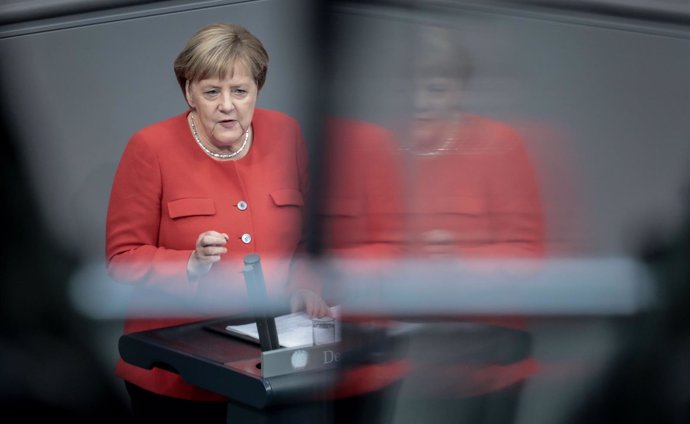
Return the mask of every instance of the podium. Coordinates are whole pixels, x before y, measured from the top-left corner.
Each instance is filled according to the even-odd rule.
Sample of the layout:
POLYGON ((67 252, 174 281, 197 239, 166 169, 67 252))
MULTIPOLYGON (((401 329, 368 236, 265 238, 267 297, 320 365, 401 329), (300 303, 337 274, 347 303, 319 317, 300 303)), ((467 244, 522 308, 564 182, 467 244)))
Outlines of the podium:
POLYGON ((331 423, 335 422, 334 410, 336 385, 342 375, 343 370, 339 363, 343 342, 315 346, 307 345, 284 348, 280 346, 274 318, 265 308, 268 303, 259 256, 250 253, 244 260, 244 274, 253 314, 242 317, 226 317, 123 335, 119 341, 119 351, 123 361, 146 369, 161 368, 178 374, 188 383, 222 395, 228 399, 227 420, 233 423, 331 423), (233 326, 250 322, 256 323, 259 336, 257 340, 250 340, 226 329, 233 326))
POLYGON ((298 348, 284 348, 262 353, 260 345, 223 332, 225 326, 250 321, 241 317, 226 317, 176 326, 128 334, 119 338, 119 352, 125 362, 147 369, 158 367, 178 374, 189 383, 228 397, 227 422, 239 423, 333 423, 332 400, 329 395, 338 379, 338 371, 334 359, 337 355, 338 344, 298 348), (262 370, 262 360, 271 361, 272 369, 270 376, 265 376, 262 370), (307 366, 304 355, 315 357, 321 362, 307 366), (283 363, 293 355, 297 357, 294 368, 283 363))
POLYGON ((464 323, 428 323, 401 335, 391 335, 388 329, 361 325, 345 326, 345 338, 341 342, 328 345, 285 348, 262 352, 260 345, 225 330, 226 326, 241 324, 250 320, 243 317, 227 317, 124 335, 119 340, 120 355, 126 362, 148 369, 159 367, 178 374, 189 383, 228 397, 227 422, 284 424, 289 423, 330 423, 347 422, 349 409, 357 408, 361 399, 372 414, 351 422, 385 422, 373 415, 386 412, 380 407, 390 394, 397 395, 403 378, 415 378, 414 374, 388 375, 386 383, 367 392, 360 398, 337 398, 339 383, 354 370, 372 365, 394 368, 401 362, 428 360, 411 356, 408 347, 411 340, 427 345, 435 352, 432 361, 439 360, 438 366, 443 367, 457 362, 474 363, 489 360, 500 363, 519 361, 529 355, 531 342, 527 333, 490 326, 485 327, 464 323), (447 345, 438 345, 443 340, 447 345))
MULTIPOLYGON (((226 326, 250 322, 253 317, 227 317, 125 335, 120 338, 120 355, 126 362, 145 368, 160 367, 177 373, 190 383, 228 397, 228 421, 247 423, 326 423, 345 422, 337 411, 344 403, 334 395, 343 379, 350 372, 372 365, 377 369, 403 362, 420 366, 421 372, 396 375, 392 372, 385 385, 375 386, 365 394, 388 391, 383 396, 393 394, 400 405, 426 395, 422 382, 434 384, 446 391, 445 383, 454 379, 454 374, 443 371, 456 369, 455 364, 513 364, 532 357, 533 337, 549 342, 554 335, 579 328, 578 323, 588 325, 601 321, 614 335, 654 301, 646 282, 635 263, 627 261, 597 261, 593 265, 558 261, 546 263, 542 274, 516 284, 509 275, 504 280, 469 280, 465 285, 442 280, 435 285, 446 290, 431 290, 428 283, 420 292, 411 272, 406 273, 412 281, 401 280, 395 287, 397 297, 383 296, 390 301, 384 327, 372 326, 364 322, 346 327, 339 345, 340 361, 292 370, 278 360, 276 368, 259 366, 266 358, 286 361, 285 353, 295 353, 289 349, 262 350, 259 343, 247 341, 224 330, 226 326), (524 330, 500 327, 465 320, 477 314, 495 312, 499 318, 506 310, 546 326, 529 327, 524 330), (422 305, 445 305, 450 314, 425 314, 422 305), (396 328, 390 321, 412 324, 396 328), (436 371, 427 379, 426 368, 436 371)), ((357 317, 358 309, 377 305, 350 303, 347 315, 357 317)), ((304 348, 308 354, 324 348, 320 346, 304 348)), ((360 297, 347 300, 376 301, 371 297, 360 297)), ((370 419, 350 422, 383 422, 370 419)), ((577 333, 568 333, 566 338, 574 338, 577 333)))

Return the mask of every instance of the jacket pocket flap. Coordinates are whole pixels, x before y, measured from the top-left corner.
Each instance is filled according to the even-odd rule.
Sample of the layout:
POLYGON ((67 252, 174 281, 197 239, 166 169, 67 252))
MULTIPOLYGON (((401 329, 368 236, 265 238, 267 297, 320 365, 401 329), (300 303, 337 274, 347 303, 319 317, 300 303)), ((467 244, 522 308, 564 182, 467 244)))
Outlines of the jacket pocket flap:
POLYGON ((302 195, 300 191, 293 189, 283 189, 270 192, 270 196, 276 206, 304 206, 304 200, 302 195))
POLYGON ((215 205, 213 199, 203 198, 187 198, 170 201, 168 203, 168 210, 169 216, 173 219, 188 216, 193 216, 214 215, 216 212, 215 205))

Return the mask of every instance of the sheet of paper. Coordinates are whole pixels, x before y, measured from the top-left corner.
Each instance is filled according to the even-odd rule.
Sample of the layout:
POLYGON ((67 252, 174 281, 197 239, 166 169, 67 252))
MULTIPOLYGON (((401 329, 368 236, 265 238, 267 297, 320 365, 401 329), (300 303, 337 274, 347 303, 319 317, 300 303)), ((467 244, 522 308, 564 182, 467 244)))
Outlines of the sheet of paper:
MULTIPOLYGON (((312 321, 310 317, 302 312, 298 312, 276 317, 275 320, 279 343, 282 347, 293 347, 304 346, 313 344, 312 326, 312 321)), ((242 325, 230 325, 226 327, 227 331, 241 334, 248 336, 257 341, 259 340, 258 331, 256 323, 251 323, 242 325)), ((337 318, 339 317, 339 306, 331 307, 331 312, 336 319, 336 341, 340 340, 340 326, 337 318)))

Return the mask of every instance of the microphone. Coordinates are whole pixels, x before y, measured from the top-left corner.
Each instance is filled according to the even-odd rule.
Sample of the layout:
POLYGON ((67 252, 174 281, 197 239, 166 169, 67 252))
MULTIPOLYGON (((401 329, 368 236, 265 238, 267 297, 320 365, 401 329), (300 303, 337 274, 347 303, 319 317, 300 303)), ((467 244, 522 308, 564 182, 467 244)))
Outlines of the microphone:
POLYGON ((247 288, 250 303, 254 312, 261 348, 262 352, 280 348, 274 317, 269 312, 269 304, 259 255, 253 253, 245 256, 244 261, 244 267, 243 271, 247 288))

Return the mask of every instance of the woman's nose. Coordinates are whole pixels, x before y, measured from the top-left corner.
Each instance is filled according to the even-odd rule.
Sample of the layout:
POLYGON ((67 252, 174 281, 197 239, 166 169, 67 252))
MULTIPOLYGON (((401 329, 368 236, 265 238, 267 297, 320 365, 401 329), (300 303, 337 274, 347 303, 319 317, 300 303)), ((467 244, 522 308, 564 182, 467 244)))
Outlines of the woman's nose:
POLYGON ((414 92, 412 103, 416 112, 425 112, 430 109, 431 101, 432 99, 429 94, 421 91, 414 92))
POLYGON ((234 108, 232 97, 228 94, 229 95, 225 95, 221 96, 221 101, 220 99, 219 107, 220 111, 226 113, 232 111, 234 108))

